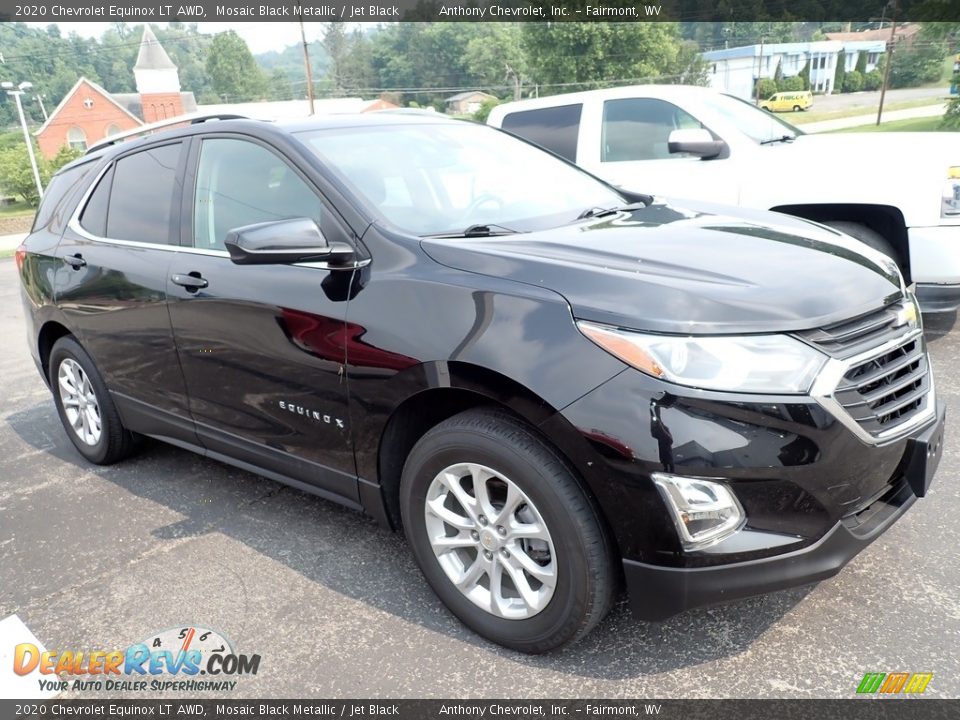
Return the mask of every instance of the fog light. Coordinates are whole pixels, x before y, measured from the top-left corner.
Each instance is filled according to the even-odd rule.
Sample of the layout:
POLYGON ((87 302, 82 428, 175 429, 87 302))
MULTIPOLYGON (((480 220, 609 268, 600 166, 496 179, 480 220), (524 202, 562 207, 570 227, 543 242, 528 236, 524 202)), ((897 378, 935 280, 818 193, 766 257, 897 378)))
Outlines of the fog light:
POLYGON ((745 514, 739 502, 733 493, 725 484, 702 478, 681 476, 656 472, 651 475, 670 510, 682 544, 685 550, 697 550, 716 543, 738 530, 745 519, 745 514))

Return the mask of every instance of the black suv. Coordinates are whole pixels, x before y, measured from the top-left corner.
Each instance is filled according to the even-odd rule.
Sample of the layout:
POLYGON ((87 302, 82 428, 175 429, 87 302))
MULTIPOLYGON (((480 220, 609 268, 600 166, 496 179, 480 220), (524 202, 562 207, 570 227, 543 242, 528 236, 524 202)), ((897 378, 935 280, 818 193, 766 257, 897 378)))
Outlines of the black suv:
POLYGON ((457 617, 486 638, 526 652, 547 651, 584 635, 605 615, 623 579, 638 617, 659 620, 689 608, 829 578, 924 495, 941 455, 944 409, 937 401, 915 301, 890 259, 827 227, 776 214, 669 204, 619 191, 550 154, 491 128, 424 115, 380 113, 275 124, 241 119, 211 120, 93 149, 52 179, 29 237, 17 253, 31 349, 71 441, 91 463, 114 463, 134 451, 143 435, 154 437, 356 508, 405 533, 428 583, 457 617))

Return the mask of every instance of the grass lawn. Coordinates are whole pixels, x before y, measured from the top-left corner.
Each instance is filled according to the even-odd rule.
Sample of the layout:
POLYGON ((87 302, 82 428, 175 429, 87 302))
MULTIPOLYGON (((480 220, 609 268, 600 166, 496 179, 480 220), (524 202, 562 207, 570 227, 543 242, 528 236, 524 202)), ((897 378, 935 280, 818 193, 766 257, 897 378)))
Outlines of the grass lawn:
MULTIPOLYGON (((827 112, 782 113, 778 115, 792 124, 800 126, 807 123, 851 117, 876 115, 877 107, 864 105, 839 111, 827 112)), ((884 112, 939 104, 943 104, 949 93, 946 88, 942 97, 931 97, 893 103, 885 103, 884 112)))
POLYGON ((0 206, 0 217, 8 217, 28 215, 33 215, 36 210, 23 200, 19 200, 11 205, 0 206))
POLYGON ((894 121, 883 123, 879 126, 872 123, 870 124, 833 131, 842 133, 861 132, 926 132, 939 131, 939 126, 942 118, 938 116, 932 117, 916 118, 894 121))

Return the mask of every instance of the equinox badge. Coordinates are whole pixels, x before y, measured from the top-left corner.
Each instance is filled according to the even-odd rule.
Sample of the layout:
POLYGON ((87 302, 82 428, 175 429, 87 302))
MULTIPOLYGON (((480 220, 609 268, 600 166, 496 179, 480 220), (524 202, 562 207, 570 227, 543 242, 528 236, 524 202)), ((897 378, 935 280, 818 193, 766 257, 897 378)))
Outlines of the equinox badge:
POLYGON ((346 428, 342 419, 334 417, 328 414, 324 414, 308 408, 281 400, 278 406, 283 410, 306 417, 315 421, 333 425, 341 429, 346 428))

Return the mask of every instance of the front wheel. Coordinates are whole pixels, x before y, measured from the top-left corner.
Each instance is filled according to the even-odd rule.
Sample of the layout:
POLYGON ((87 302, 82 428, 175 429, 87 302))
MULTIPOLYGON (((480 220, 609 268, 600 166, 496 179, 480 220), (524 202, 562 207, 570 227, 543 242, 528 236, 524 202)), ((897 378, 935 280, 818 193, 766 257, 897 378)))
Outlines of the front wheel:
POLYGON ((613 555, 594 506, 559 455, 531 429, 509 414, 490 410, 471 410, 442 422, 423 436, 406 460, 401 481, 401 511, 405 533, 419 565, 431 587, 452 612, 475 632, 501 645, 529 653, 544 653, 574 641, 589 632, 608 611, 614 593, 615 577, 613 555))
POLYGON ((58 339, 51 351, 49 361, 49 380, 59 416, 69 438, 80 453, 89 461, 101 465, 112 464, 131 454, 137 447, 139 438, 124 427, 106 386, 91 358, 80 344, 69 335, 58 339))
POLYGON ((796 112, 800 112, 802 108, 798 105, 794 105, 796 106, 793 106, 793 111, 796 112))

